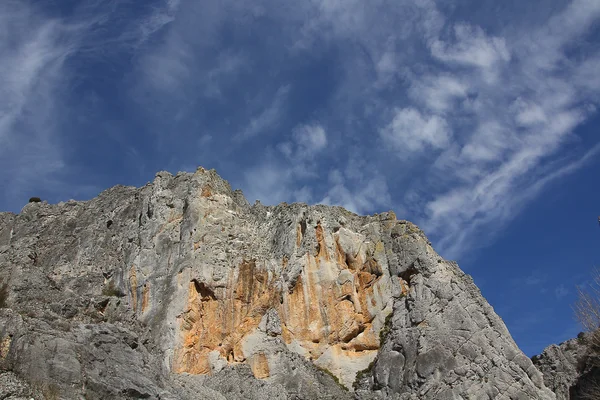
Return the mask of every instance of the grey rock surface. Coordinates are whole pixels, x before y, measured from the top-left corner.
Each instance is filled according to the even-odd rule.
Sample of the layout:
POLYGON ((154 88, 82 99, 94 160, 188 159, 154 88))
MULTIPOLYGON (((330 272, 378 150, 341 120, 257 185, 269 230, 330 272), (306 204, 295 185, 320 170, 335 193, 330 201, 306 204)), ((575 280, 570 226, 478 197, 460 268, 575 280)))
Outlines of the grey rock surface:
POLYGON ((546 386, 555 392, 557 400, 571 400, 586 399, 584 392, 592 388, 587 386, 595 382, 597 395, 600 394, 600 359, 598 351, 594 351, 592 345, 592 334, 581 332, 577 338, 571 339, 557 345, 550 345, 539 355, 532 357, 533 363, 543 374, 544 382, 546 386))
POLYGON ((434 251, 422 231, 408 221, 398 221, 392 212, 363 217, 337 207, 282 204, 277 206, 249 205, 240 191, 234 191, 214 171, 198 170, 195 174, 159 172, 153 182, 141 188, 116 186, 87 202, 28 203, 18 215, 0 212, 0 393, 13 397, 85 399, 354 399, 555 399, 554 395, 544 384, 541 374, 515 344, 501 319, 495 314, 469 276, 434 251))
POLYGON ((456 264, 442 260, 427 243, 416 236, 403 241, 397 241, 394 253, 405 255, 396 263, 397 273, 408 282, 410 289, 405 297, 396 301, 387 338, 372 368, 372 377, 365 379, 362 384, 366 389, 381 389, 384 398, 413 399, 427 398, 442 399, 470 398, 477 399, 520 399, 553 398, 553 394, 543 386, 542 376, 527 357, 518 349, 502 321, 484 299, 470 277, 460 271, 456 264))
POLYGON ((25 382, 12 372, 2 372, 0 375, 0 399, 7 400, 28 400, 32 398, 41 398, 43 395, 39 392, 37 393, 33 390, 31 388, 27 382, 25 382))

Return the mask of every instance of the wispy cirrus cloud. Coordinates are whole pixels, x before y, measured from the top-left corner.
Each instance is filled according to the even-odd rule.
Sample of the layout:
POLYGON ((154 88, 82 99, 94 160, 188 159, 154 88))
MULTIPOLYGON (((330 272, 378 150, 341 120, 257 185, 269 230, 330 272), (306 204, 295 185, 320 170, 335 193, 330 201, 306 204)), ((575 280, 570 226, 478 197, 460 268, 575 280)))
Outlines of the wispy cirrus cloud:
POLYGON ((59 144, 52 133, 57 123, 54 116, 60 106, 55 100, 61 96, 65 63, 75 50, 77 44, 68 38, 68 28, 58 20, 45 18, 37 13, 34 9, 20 2, 9 1, 0 3, 0 76, 0 164, 4 172, 1 177, 5 201, 15 196, 24 196, 26 191, 30 190, 62 169, 64 165, 59 144))
MULTIPOLYGON (((571 40, 586 33, 585 27, 598 15, 599 6, 588 7, 585 15, 576 9, 585 4, 573 4, 553 18, 553 28, 550 32, 545 26, 534 32, 514 32, 505 38, 487 36, 481 29, 455 26, 455 36, 450 46, 436 40, 431 48, 433 56, 448 63, 449 70, 463 82, 468 82, 470 97, 445 117, 455 121, 467 120, 473 127, 440 157, 434 167, 442 168, 447 181, 449 170, 457 184, 446 192, 436 193, 434 199, 425 204, 424 228, 439 235, 439 244, 447 255, 456 257, 472 247, 480 232, 494 233, 536 194, 541 190, 540 186, 582 164, 581 160, 576 159, 564 165, 554 174, 539 173, 548 158, 565 144, 574 130, 590 116, 590 110, 577 83, 571 80, 571 75, 578 75, 579 64, 564 63, 571 40), (522 37, 535 37, 535 54, 529 53, 534 47, 532 43, 523 48, 520 41, 522 37), (464 68, 456 68, 455 63, 461 63, 464 68)), ((582 158, 586 159, 597 152, 595 147, 582 158)))
POLYGON ((181 0, 164 0, 164 1, 155 6, 151 12, 145 17, 140 19, 138 23, 134 24, 132 28, 123 32, 120 37, 121 41, 126 42, 129 40, 128 35, 133 40, 133 44, 138 47, 144 44, 167 25, 174 21, 181 3, 181 0))
POLYGON ((362 214, 371 209, 387 209, 391 208, 391 198, 386 180, 375 173, 365 173, 361 171, 348 171, 332 170, 329 174, 327 183, 328 189, 325 197, 321 199, 319 203, 330 205, 339 205, 347 209, 356 213, 362 214))
MULTIPOLYGON (((169 21, 154 14, 143 14, 133 23, 123 6, 94 0, 79 3, 76 7, 66 10, 56 10, 34 2, 7 0, 0 4, 0 165, 3 171, 0 180, 4 188, 0 200, 9 205, 22 205, 31 194, 54 198, 65 194, 88 197, 101 189, 96 185, 70 181, 76 174, 70 167, 69 156, 78 149, 70 148, 71 139, 82 132, 73 132, 70 127, 77 118, 82 120, 89 117, 76 115, 74 109, 82 94, 76 92, 89 78, 81 68, 87 64, 101 64, 122 51, 130 51, 145 41, 169 21)), ((168 4, 172 7, 177 1, 169 0, 168 4)), ((93 93, 84 93, 89 97, 93 93)))
POLYGON ((266 130, 275 128, 284 116, 285 109, 285 105, 290 88, 288 84, 277 89, 272 100, 265 109, 258 111, 258 113, 250 118, 250 120, 245 123, 246 127, 234 138, 238 140, 246 140, 265 132, 266 130))
POLYGON ((454 25, 453 34, 453 38, 449 40, 444 40, 436 39, 431 42, 430 47, 430 51, 434 58, 449 64, 456 64, 467 67, 473 67, 479 69, 484 75, 485 80, 492 84, 497 78, 496 69, 501 68, 502 64, 509 62, 511 57, 504 38, 498 37, 491 37, 485 34, 481 27, 459 23, 454 25))
MULTIPOLYGON (((455 257, 484 244, 481 233, 490 239, 549 183, 583 165, 597 149, 573 149, 570 156, 554 162, 557 152, 573 142, 574 131, 594 113, 599 78, 591 73, 597 66, 597 49, 588 46, 586 54, 575 62, 568 55, 577 41, 587 36, 598 16, 598 5, 585 1, 575 1, 556 11, 550 20, 504 27, 491 33, 475 23, 455 22, 446 18, 434 2, 400 2, 392 9, 383 9, 377 2, 367 9, 354 2, 342 3, 316 2, 319 11, 314 19, 306 23, 299 42, 304 48, 317 45, 310 38, 319 35, 348 46, 348 53, 356 58, 344 68, 345 78, 335 90, 341 101, 329 111, 348 114, 341 117, 349 127, 340 143, 352 143, 361 136, 366 144, 377 134, 401 167, 400 173, 384 174, 384 181, 404 188, 404 194, 392 193, 392 204, 399 209, 412 210, 413 216, 436 240, 437 246, 446 256, 455 257), (348 111, 363 107, 365 113, 359 116, 348 111), (361 118, 375 128, 370 130, 360 123, 361 118), (552 173, 547 166, 551 161, 554 169, 552 173)), ((334 173, 325 198, 329 202, 339 190, 339 175, 334 173)), ((370 169, 377 170, 377 166, 394 162, 374 162, 370 169)), ((366 148, 364 154, 374 154, 366 148)), ((335 171, 344 170, 338 164, 335 171)))
POLYGON ((274 204, 285 201, 314 202, 314 188, 311 182, 321 177, 316 161, 326 151, 328 142, 327 133, 324 127, 316 121, 306 124, 301 124, 293 128, 288 140, 282 142, 265 154, 265 160, 244 173, 245 184, 248 189, 246 194, 251 199, 260 199, 270 204, 274 204))

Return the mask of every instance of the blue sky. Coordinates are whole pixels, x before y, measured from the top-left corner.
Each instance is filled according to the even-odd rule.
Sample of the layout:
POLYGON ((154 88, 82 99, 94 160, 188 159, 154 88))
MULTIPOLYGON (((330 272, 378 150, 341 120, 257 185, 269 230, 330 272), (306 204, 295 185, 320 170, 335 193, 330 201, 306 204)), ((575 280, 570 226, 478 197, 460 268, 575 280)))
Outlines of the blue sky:
POLYGON ((600 188, 596 184, 600 166, 599 114, 600 88, 600 3, 596 0, 492 1, 374 0, 240 1, 220 0, 155 0, 142 2, 107 0, 3 0, 0 4, 0 188, 0 209, 18 212, 31 195, 54 201, 90 198, 114 184, 143 186, 158 170, 193 171, 199 165, 216 170, 251 201, 258 199, 267 204, 298 201, 341 205, 361 214, 395 210, 398 216, 421 225, 443 257, 457 260, 474 278, 527 354, 534 354, 547 345, 575 335, 579 329, 571 314, 575 285, 585 283, 593 266, 600 265, 599 240, 600 188))

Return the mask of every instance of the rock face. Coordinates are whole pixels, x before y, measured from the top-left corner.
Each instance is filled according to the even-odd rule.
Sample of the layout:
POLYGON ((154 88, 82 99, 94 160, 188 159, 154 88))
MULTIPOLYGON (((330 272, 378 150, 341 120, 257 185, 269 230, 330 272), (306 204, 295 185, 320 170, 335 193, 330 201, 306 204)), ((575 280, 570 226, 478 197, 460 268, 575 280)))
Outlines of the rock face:
POLYGON ((573 400, 591 398, 596 398, 600 392, 600 357, 597 352, 592 349, 592 333, 580 333, 577 338, 571 339, 560 344, 547 347, 542 353, 532 358, 534 364, 543 374, 545 385, 555 392, 557 400, 573 400), (595 389, 596 397, 585 396, 585 394, 595 389))
POLYGON ((496 315, 472 281, 455 263, 441 259, 415 224, 397 220, 393 212, 367 217, 358 216, 341 208, 298 204, 274 206, 249 205, 240 191, 234 191, 215 172, 199 169, 196 173, 173 176, 163 171, 145 188, 113 187, 89 202, 28 203, 19 215, 0 212, 0 373, 26 396, 52 398, 260 399, 502 399, 554 399, 554 394, 544 386, 541 374, 515 344, 501 319, 496 315))

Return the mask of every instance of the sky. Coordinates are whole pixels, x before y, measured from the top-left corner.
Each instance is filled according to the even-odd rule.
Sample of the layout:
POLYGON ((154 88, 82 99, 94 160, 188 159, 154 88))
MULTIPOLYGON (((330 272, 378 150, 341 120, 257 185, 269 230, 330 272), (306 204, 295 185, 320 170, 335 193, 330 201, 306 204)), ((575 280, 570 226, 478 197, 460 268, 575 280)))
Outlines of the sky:
POLYGON ((276 204, 282 201, 340 205, 363 215, 394 210, 399 218, 417 222, 443 257, 456 260, 474 279, 527 355, 539 353, 545 346, 571 338, 581 329, 573 318, 576 285, 585 285, 600 260, 600 186, 596 185, 600 170, 600 1, 594 0, 473 0, 373 0, 241 1, 225 0, 1 0, 0 5, 0 210, 18 212, 32 195, 54 203, 70 199, 87 200, 115 184, 143 186, 159 171, 193 171, 199 166, 213 168, 235 188, 241 188, 251 203, 276 204))

